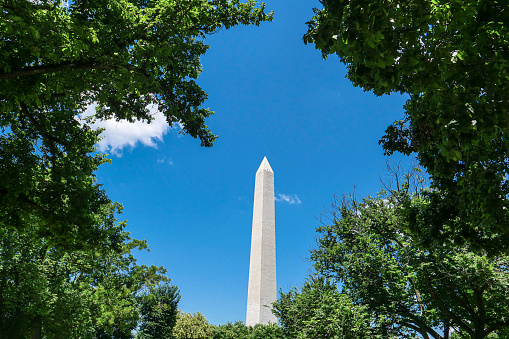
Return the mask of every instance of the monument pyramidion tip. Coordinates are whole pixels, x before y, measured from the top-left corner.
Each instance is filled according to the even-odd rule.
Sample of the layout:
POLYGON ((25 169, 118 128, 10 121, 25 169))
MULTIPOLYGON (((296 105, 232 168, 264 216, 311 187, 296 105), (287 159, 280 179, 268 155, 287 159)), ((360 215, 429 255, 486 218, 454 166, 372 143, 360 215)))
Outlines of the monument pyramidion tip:
POLYGON ((264 157, 264 158, 258 169, 258 171, 265 170, 272 172, 274 172, 273 171, 266 157, 264 157))

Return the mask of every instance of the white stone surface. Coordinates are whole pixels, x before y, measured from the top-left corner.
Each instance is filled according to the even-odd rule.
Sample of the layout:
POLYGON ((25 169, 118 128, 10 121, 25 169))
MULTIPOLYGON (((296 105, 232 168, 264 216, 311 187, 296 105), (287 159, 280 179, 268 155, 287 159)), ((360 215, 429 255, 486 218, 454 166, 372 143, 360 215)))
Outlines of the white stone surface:
POLYGON ((253 215, 250 265, 246 321, 246 325, 251 326, 258 324, 265 324, 278 322, 276 318, 272 313, 272 304, 277 298, 276 275, 275 230, 274 176, 272 169, 265 156, 256 174, 253 215))

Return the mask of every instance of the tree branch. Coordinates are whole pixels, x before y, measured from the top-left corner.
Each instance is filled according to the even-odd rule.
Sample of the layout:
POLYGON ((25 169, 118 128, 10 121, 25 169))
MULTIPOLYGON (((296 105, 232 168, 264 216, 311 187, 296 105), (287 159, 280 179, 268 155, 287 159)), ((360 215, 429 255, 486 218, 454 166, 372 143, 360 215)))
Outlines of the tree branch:
POLYGON ((424 307, 422 303, 422 298, 421 300, 420 294, 417 288, 416 287, 415 283, 412 277, 408 277, 408 281, 409 280, 411 284, 417 299, 419 305, 421 316, 422 316, 424 311, 424 307))
POLYGON ((450 329, 449 320, 447 320, 444 324, 444 339, 449 339, 450 335, 450 329))
POLYGON ((483 290, 481 289, 474 289, 474 293, 478 311, 479 315, 479 323, 477 324, 478 328, 480 328, 484 329, 484 328, 486 324, 486 312, 482 295, 483 295, 483 290))
POLYGON ((69 70, 87 69, 110 70, 117 70, 122 68, 140 73, 142 73, 142 70, 136 67, 129 64, 125 64, 121 66, 116 66, 107 64, 103 64, 98 62, 90 62, 88 63, 72 63, 52 65, 47 65, 35 66, 27 67, 19 69, 6 73, 2 71, 0 73, 0 80, 7 79, 12 79, 24 77, 33 75, 37 75, 58 72, 69 70))
MULTIPOLYGON (((424 339, 429 339, 429 335, 428 335, 427 331, 413 324, 405 322, 404 321, 401 325, 409 328, 414 330, 420 334, 423 338, 424 339)), ((439 339, 441 339, 440 337, 439 339)))
POLYGON ((509 321, 501 321, 497 322, 493 325, 488 327, 484 333, 486 336, 490 333, 496 330, 497 330, 502 327, 509 327, 509 321))
POLYGON ((474 310, 471 306, 467 299, 466 301, 460 298, 455 291, 454 286, 453 288, 452 284, 448 284, 450 285, 447 285, 447 289, 448 289, 453 299, 457 302, 464 308, 469 312, 472 317, 472 318, 476 318, 475 310, 474 310))
MULTIPOLYGON (((426 322, 425 322, 418 317, 411 313, 406 313, 406 317, 412 321, 415 325, 412 325, 418 327, 423 331, 428 334, 432 335, 434 339, 443 339, 442 336, 431 327, 426 324, 426 322)), ((409 325, 409 323, 405 322, 404 324, 405 326, 409 325)), ((420 331, 418 332, 422 334, 420 331)), ((413 327, 408 326, 411 328, 413 327)))
MULTIPOLYGON (((15 197, 15 198, 21 202, 27 205, 40 211, 46 211, 46 209, 42 206, 36 203, 29 199, 28 198, 25 194, 22 193, 15 197)), ((8 195, 9 192, 8 191, 5 187, 0 187, 0 195, 8 195)))
POLYGON ((459 326, 469 334, 472 335, 474 334, 474 331, 458 317, 448 309, 444 306, 441 300, 436 293, 432 285, 430 276, 426 273, 425 276, 426 284, 430 293, 432 297, 437 303, 439 306, 441 311, 443 312, 459 325, 459 326))
POLYGON ((46 141, 54 157, 58 153, 58 148, 55 143, 58 143, 58 140, 53 137, 54 136, 49 135, 46 131, 42 126, 29 111, 27 106, 23 103, 21 103, 21 111, 25 117, 27 117, 29 120, 34 126, 40 134, 46 141))

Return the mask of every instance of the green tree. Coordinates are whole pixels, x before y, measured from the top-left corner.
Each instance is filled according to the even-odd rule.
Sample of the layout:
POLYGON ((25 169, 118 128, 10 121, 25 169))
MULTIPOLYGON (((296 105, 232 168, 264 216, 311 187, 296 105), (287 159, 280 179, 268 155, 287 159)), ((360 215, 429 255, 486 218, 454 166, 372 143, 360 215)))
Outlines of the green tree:
POLYGON ((509 268, 507 255, 489 257, 484 253, 475 253, 462 246, 438 246, 431 250, 423 250, 416 246, 416 237, 407 231, 408 215, 430 203, 420 192, 411 196, 408 192, 409 185, 405 183, 400 189, 374 197, 369 197, 361 201, 346 197, 334 203, 327 220, 317 230, 320 235, 317 248, 312 251, 311 257, 315 262, 314 266, 318 274, 342 286, 342 292, 348 295, 355 305, 364 306, 374 317, 373 325, 379 328, 383 339, 393 335, 399 338, 413 337, 417 334, 424 338, 445 339, 450 338, 450 332, 458 331, 473 339, 485 338, 492 333, 503 334, 509 327, 509 268))
POLYGON ((371 315, 366 311, 367 307, 363 305, 356 306, 346 294, 339 292, 336 285, 332 284, 322 277, 309 277, 300 291, 295 288, 286 293, 280 292, 280 297, 274 305, 275 312, 284 331, 286 338, 297 338, 301 339, 310 338, 336 338, 349 339, 382 338, 376 335, 376 329, 371 326, 373 320, 371 315))
POLYGON ((213 326, 211 332, 209 336, 210 339, 239 339, 246 338, 249 334, 249 327, 244 324, 244 323, 240 321, 236 321, 235 323, 227 322, 229 323, 217 326, 213 326))
MULTIPOLYGON (((461 332, 453 332, 450 338, 453 339, 469 339, 469 335, 461 332)), ((496 334, 492 333, 485 338, 490 339, 495 339, 504 338, 507 336, 500 336, 496 334)))
MULTIPOLYGON (((139 324, 138 296, 139 292, 167 279, 164 275, 165 270, 161 267, 138 265, 131 251, 138 249, 146 249, 146 242, 131 239, 128 233, 124 231, 125 223, 121 223, 116 226, 122 246, 117 252, 110 245, 87 251, 64 251, 52 246, 44 239, 38 236, 37 220, 32 218, 33 226, 21 233, 15 230, 11 232, 2 232, 0 239, 0 338, 24 339, 29 337, 33 339, 44 338, 50 339, 69 338, 132 338, 132 332, 139 324)), ((119 204, 110 206, 111 213, 120 208, 119 204)))
POLYGON ((208 338, 211 339, 281 339, 285 338, 282 328, 276 324, 272 323, 267 325, 257 324, 254 326, 247 326, 239 320, 234 323, 229 322, 225 325, 213 326, 210 334, 208 338))
POLYGON ((212 327, 206 318, 203 314, 199 312, 193 313, 187 313, 180 310, 177 315, 177 319, 176 324, 173 330, 173 337, 177 339, 204 339, 208 338, 212 327))
POLYGON ((284 337, 282 328, 278 325, 274 323, 270 323, 268 324, 258 324, 249 327, 250 335, 247 336, 246 339, 283 339, 284 337))
POLYGON ((181 123, 183 132, 200 139, 202 146, 211 146, 215 137, 205 124, 205 120, 212 112, 200 106, 208 96, 195 81, 201 71, 200 58, 209 47, 203 41, 206 35, 241 24, 258 24, 273 18, 264 12, 264 5, 257 6, 255 1, 223 0, 110 0, 101 1, 81 0, 63 2, 59 0, 2 0, 0 5, 0 220, 2 227, 21 230, 27 226, 27 217, 34 214, 39 220, 41 235, 58 246, 69 250, 100 246, 109 235, 108 230, 96 229, 93 215, 109 202, 105 193, 95 181, 94 171, 106 160, 104 156, 94 153, 98 134, 76 118, 92 103, 99 105, 95 117, 151 121, 148 105, 153 105, 164 114, 169 124, 181 123))
POLYGON ((303 41, 315 44, 325 57, 335 53, 348 68, 347 76, 354 85, 379 95, 395 92, 407 93, 410 97, 405 106, 405 117, 388 128, 381 142, 388 155, 397 150, 406 154, 417 152, 421 164, 432 175, 434 191, 429 193, 430 204, 420 213, 427 215, 427 223, 408 225, 420 237, 419 241, 429 248, 443 244, 468 245, 475 249, 484 249, 492 254, 509 250, 508 209, 509 184, 506 179, 509 172, 509 141, 506 137, 509 129, 509 63, 507 58, 509 35, 507 1, 450 0, 415 1, 323 0, 323 8, 316 10, 303 41))
POLYGON ((138 337, 144 339, 173 338, 172 333, 177 321, 178 313, 178 304, 181 297, 177 287, 173 285, 164 284, 153 287, 142 296, 140 304, 141 322, 139 330, 138 337))

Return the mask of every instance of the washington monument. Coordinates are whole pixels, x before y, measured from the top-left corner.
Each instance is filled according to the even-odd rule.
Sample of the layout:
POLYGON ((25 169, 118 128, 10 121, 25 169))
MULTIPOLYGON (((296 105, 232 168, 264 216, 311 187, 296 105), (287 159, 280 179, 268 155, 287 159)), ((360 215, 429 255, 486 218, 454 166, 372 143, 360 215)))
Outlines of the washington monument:
POLYGON ((246 321, 246 325, 251 326, 259 324, 277 323, 276 317, 272 313, 272 304, 277 298, 276 275, 275 230, 274 174, 270 165, 265 156, 256 174, 252 229, 250 265, 246 321))

